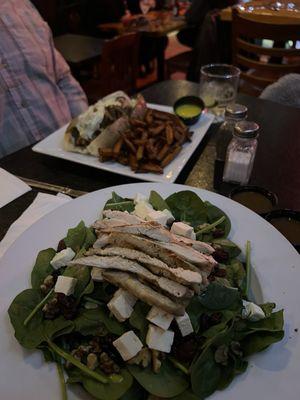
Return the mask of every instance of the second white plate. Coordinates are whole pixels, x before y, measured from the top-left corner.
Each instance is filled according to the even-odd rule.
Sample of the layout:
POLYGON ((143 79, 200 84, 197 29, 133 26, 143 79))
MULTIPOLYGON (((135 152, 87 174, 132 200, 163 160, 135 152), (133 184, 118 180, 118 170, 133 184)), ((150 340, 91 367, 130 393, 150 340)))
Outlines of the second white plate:
MULTIPOLYGON (((164 168, 164 172, 162 175, 151 173, 136 173, 131 170, 130 167, 122 165, 116 162, 101 162, 96 157, 89 155, 85 155, 66 151, 63 147, 63 138, 67 125, 61 128, 38 143, 33 147, 33 151, 47 155, 71 161, 99 169, 138 179, 145 181, 156 182, 166 182, 171 183, 175 182, 181 171, 189 159, 203 139, 207 131, 214 120, 214 116, 207 113, 203 113, 199 121, 189 129, 194 132, 191 142, 184 145, 182 150, 172 162, 168 166, 164 168)), ((154 104, 148 104, 148 107, 162 111, 172 113, 172 109, 171 107, 154 104)))

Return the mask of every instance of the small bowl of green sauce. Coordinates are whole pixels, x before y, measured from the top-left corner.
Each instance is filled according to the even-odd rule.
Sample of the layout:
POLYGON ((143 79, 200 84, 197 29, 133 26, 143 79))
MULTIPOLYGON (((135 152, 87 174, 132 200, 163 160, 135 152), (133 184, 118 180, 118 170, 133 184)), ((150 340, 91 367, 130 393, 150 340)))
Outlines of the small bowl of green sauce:
POLYGON ((184 124, 189 126, 195 124, 199 119, 203 110, 205 107, 204 103, 202 99, 196 96, 186 96, 178 99, 175 103, 173 108, 175 113, 184 123, 184 124))

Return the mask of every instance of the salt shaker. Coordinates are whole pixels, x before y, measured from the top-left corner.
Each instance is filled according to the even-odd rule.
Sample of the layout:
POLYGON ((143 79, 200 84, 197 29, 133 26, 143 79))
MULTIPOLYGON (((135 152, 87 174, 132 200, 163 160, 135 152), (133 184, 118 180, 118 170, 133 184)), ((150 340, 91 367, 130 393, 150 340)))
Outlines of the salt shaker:
POLYGON ((248 110, 246 106, 238 104, 231 104, 226 107, 225 114, 225 121, 221 125, 217 133, 216 152, 217 154, 216 159, 223 162, 225 161, 227 148, 232 138, 233 133, 234 129, 236 123, 247 118, 247 112, 248 110))
POLYGON ((233 137, 227 148, 226 158, 223 177, 223 181, 236 183, 244 185, 248 183, 252 171, 258 143, 257 141, 259 126, 257 123, 248 121, 241 121, 237 123, 236 122, 234 130, 233 137))

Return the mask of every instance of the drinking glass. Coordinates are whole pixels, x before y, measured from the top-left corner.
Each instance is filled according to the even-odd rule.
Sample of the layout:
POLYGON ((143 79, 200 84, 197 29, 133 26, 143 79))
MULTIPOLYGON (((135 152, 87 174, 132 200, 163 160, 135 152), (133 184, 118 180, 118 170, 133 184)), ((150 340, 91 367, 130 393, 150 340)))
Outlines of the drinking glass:
POLYGON ((212 64, 201 67, 200 90, 200 95, 206 106, 216 117, 216 122, 220 122, 224 119, 225 109, 229 104, 235 103, 238 89, 240 73, 240 69, 234 66, 225 64, 212 64))

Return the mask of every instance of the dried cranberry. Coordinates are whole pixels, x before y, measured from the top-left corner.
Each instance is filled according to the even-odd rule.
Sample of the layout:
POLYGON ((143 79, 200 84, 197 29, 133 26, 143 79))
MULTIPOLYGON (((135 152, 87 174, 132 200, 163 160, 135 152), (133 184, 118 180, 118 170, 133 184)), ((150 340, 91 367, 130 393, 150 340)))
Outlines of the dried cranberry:
POLYGON ((190 363, 193 359, 195 355, 195 354, 199 347, 199 343, 196 339, 195 337, 191 337, 182 342, 175 345, 174 352, 177 359, 182 362, 186 362, 190 363))
POLYGON ((215 238, 219 238, 223 237, 225 232, 223 231, 225 230, 219 229, 215 229, 212 233, 213 237, 215 238))
POLYGON ((226 270, 223 268, 217 268, 219 267, 215 268, 214 273, 213 271, 214 276, 219 277, 226 277, 226 270))
POLYGON ((216 249, 214 253, 212 255, 215 260, 220 263, 223 263, 228 261, 229 259, 229 253, 226 251, 222 249, 216 249))
POLYGON ((66 245, 64 241, 64 239, 63 239, 59 241, 57 248, 57 252, 59 252, 65 249, 66 249, 66 245))

